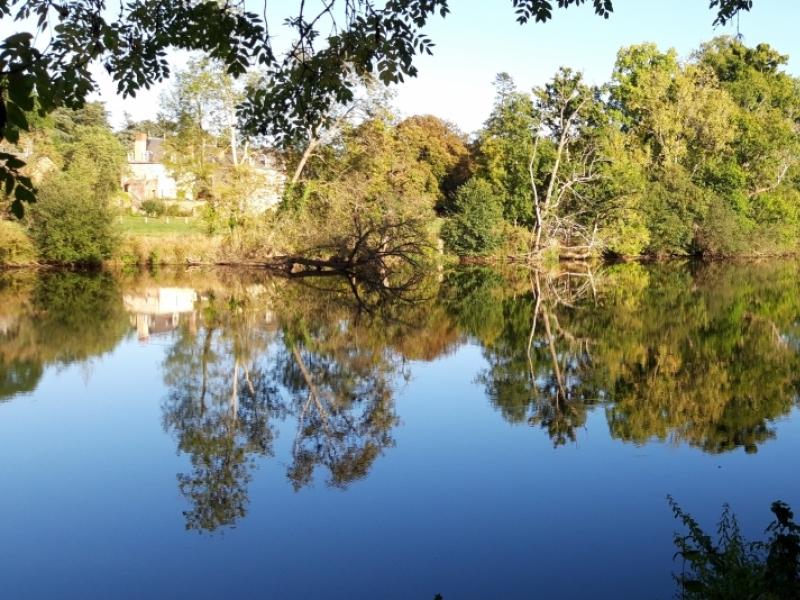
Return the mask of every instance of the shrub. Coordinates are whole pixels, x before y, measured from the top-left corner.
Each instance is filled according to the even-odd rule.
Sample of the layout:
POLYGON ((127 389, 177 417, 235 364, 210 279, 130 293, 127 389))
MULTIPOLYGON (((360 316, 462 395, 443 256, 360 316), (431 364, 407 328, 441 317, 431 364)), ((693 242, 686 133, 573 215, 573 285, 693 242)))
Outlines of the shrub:
POLYGON ((499 198, 492 187, 486 180, 472 179, 460 188, 456 194, 454 205, 457 212, 442 227, 442 237, 448 250, 459 255, 479 255, 488 254, 500 246, 504 239, 501 230, 503 221, 502 208, 499 198))
POLYGON ((59 174, 45 181, 39 189, 38 201, 31 207, 29 218, 29 230, 41 257, 46 261, 65 264, 97 264, 111 255, 116 243, 113 225, 113 217, 105 200, 97 197, 89 182, 66 174, 59 174))
POLYGON ((34 244, 21 225, 17 222, 0 220, 0 265, 19 265, 36 263, 37 255, 34 244))
POLYGON ((668 498, 675 517, 681 521, 688 530, 688 535, 676 534, 674 540, 678 551, 676 556, 681 556, 686 567, 681 575, 675 576, 682 592, 682 597, 687 599, 732 598, 775 599, 800 598, 800 526, 794 523, 792 510, 781 501, 774 502, 770 508, 776 518, 766 530, 770 537, 766 542, 749 542, 744 539, 738 523, 729 506, 725 506, 718 526, 719 542, 715 541, 701 529, 695 519, 681 509, 673 499, 668 498))
POLYGON ((745 217, 734 210, 723 199, 715 197, 711 202, 707 213, 697 226, 692 243, 693 254, 716 256, 727 256, 741 253, 753 248, 750 234, 754 225, 745 217))
POLYGON ((154 217, 159 217, 165 214, 167 210, 165 203, 161 200, 153 199, 149 199, 142 202, 140 208, 147 216, 154 217))

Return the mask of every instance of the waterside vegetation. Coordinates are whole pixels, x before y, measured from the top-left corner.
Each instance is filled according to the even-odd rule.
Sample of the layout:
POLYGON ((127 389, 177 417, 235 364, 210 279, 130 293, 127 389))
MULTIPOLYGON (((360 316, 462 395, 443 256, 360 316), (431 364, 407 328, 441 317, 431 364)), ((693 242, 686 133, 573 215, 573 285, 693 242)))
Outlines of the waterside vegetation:
MULTIPOLYGON (((75 110, 60 109, 32 124, 19 143, 30 150, 29 169, 41 196, 21 222, 40 262, 59 264, 115 262, 126 264, 241 262, 271 264, 294 271, 373 267, 380 269, 419 268, 446 255, 541 263, 562 259, 583 260, 610 257, 726 256, 791 254, 800 249, 800 81, 784 71, 788 59, 764 43, 751 48, 735 38, 720 37, 705 44, 685 60, 650 43, 621 49, 609 83, 589 86, 580 73, 564 67, 549 82, 529 92, 519 90, 507 74, 497 75, 495 104, 482 130, 470 138, 436 116, 395 117, 385 87, 367 78, 359 80, 357 99, 335 106, 319 126, 285 141, 279 154, 286 178, 282 199, 274 208, 254 212, 245 201, 263 185, 248 158, 264 141, 236 130, 233 112, 242 92, 217 62, 199 58, 176 77, 157 122, 129 123, 123 132, 112 133, 99 103, 75 110), (141 228, 124 229, 131 203, 118 183, 125 168, 125 144, 136 129, 157 129, 164 134, 168 166, 201 203, 192 220, 176 218, 174 236, 143 234, 141 228)), ((3 223, 3 263, 30 262, 32 253, 19 228, 3 223)), ((163 216, 170 207, 151 199, 138 206, 140 214, 163 216)), ((5 200, 5 220, 11 219, 11 198, 5 200)))

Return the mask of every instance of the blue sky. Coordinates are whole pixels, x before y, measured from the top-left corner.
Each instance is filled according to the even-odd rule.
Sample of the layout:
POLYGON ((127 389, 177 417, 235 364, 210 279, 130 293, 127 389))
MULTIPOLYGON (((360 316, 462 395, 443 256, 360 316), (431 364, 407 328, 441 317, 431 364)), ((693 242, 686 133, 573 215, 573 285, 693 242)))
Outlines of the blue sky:
MULTIPOLYGON (((445 19, 434 18, 425 31, 436 43, 435 55, 418 59, 419 77, 398 87, 395 103, 402 115, 429 113, 452 121, 467 133, 479 128, 490 110, 493 94, 491 83, 496 73, 507 70, 524 89, 544 83, 559 66, 565 65, 584 72, 589 82, 600 83, 608 80, 618 48, 650 40, 665 48, 674 47, 685 57, 702 42, 716 35, 736 33, 735 25, 713 28, 713 12, 708 9, 708 0, 614 0, 615 12, 608 21, 595 16, 590 4, 555 11, 553 20, 545 24, 518 25, 515 21, 511 0, 451 0, 452 13, 445 19)), ((800 0, 756 0, 753 11, 742 14, 740 25, 748 45, 766 42, 792 57, 788 70, 800 76, 800 39, 797 29, 800 18, 800 0)), ((143 94, 137 99, 124 101, 113 97, 113 87, 106 81, 101 90, 116 123, 126 110, 138 119, 153 116, 158 106, 158 88, 143 94)), ((270 0, 270 18, 279 23, 298 0, 270 0)))

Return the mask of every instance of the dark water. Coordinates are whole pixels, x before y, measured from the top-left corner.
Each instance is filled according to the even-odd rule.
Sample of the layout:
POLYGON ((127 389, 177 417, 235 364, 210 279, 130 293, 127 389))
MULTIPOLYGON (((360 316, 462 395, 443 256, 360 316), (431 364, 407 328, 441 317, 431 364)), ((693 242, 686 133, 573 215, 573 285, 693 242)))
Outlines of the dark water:
POLYGON ((557 274, 461 269, 434 275, 408 290, 378 293, 331 278, 291 282, 251 272, 209 271, 114 276, 65 273, 10 273, 0 276, 0 592, 2 598, 434 598, 668 598, 674 595, 672 534, 678 527, 665 500, 668 493, 711 530, 724 502, 730 502, 748 536, 759 536, 770 519, 769 504, 779 498, 800 509, 800 415, 800 266, 795 262, 760 265, 629 265, 557 274))

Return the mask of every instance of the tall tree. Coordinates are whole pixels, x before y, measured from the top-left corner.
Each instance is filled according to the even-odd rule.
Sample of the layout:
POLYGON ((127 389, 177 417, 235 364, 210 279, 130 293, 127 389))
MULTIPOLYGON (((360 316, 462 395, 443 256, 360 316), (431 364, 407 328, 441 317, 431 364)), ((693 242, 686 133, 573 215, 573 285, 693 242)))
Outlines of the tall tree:
MULTIPOLYGON (((251 130, 288 139, 311 130, 326 119, 332 105, 349 103, 354 98, 351 74, 362 75, 373 72, 383 83, 398 82, 417 73, 414 59, 417 53, 432 53, 433 42, 421 32, 432 16, 449 13, 448 0, 391 0, 387 2, 332 0, 313 10, 302 0, 295 15, 283 20, 296 36, 283 55, 273 47, 270 24, 275 25, 275 14, 249 12, 240 3, 220 3, 212 0, 184 3, 138 0, 123 4, 111 19, 104 3, 86 0, 55 4, 47 0, 4 0, 0 5, 0 16, 20 22, 32 22, 41 36, 26 32, 12 34, 0 42, 0 84, 2 103, 0 114, 0 135, 13 143, 28 125, 25 111, 34 110, 34 93, 40 111, 48 112, 59 106, 80 107, 96 86, 90 66, 100 61, 118 85, 119 92, 129 96, 169 76, 168 49, 199 50, 222 62, 230 75, 239 76, 256 64, 267 70, 266 86, 252 87, 240 114, 251 130)), ((32 184, 20 171, 25 164, 8 152, 0 154, 1 179, 15 196, 14 211, 22 213, 22 202, 34 199, 32 184)), ((550 20, 554 4, 552 0, 512 0, 519 23, 550 20)), ((716 22, 724 23, 741 10, 750 10, 753 0, 710 0, 710 7, 716 9, 716 22)), ((594 13, 607 18, 613 9, 612 0, 593 0, 594 13)), ((585 0, 558 0, 561 8, 583 4, 585 0)))

